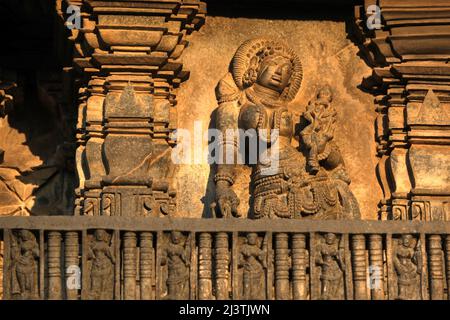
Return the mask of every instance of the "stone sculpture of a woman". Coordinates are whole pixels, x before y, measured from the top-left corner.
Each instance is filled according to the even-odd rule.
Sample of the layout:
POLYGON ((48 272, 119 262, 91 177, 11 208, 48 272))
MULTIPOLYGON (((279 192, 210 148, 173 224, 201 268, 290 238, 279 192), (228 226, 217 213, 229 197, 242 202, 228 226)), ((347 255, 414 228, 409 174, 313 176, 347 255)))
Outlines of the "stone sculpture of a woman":
MULTIPOLYGON (((294 127, 298 119, 294 119, 288 105, 295 97, 300 87, 302 79, 302 68, 300 60, 294 51, 284 44, 275 41, 263 39, 254 39, 245 42, 239 47, 232 60, 229 72, 219 83, 216 89, 216 93, 219 106, 217 110, 216 125, 223 137, 219 143, 224 159, 239 153, 239 138, 227 136, 226 132, 232 130, 256 130, 257 138, 266 140, 269 153, 279 151, 276 170, 268 171, 268 167, 273 168, 273 164, 263 160, 260 153, 256 163, 252 165, 252 174, 251 178, 253 202, 251 214, 254 218, 302 218, 325 219, 359 218, 360 214, 357 202, 349 187, 349 183, 341 154, 336 145, 327 139, 313 139, 321 145, 314 146, 314 152, 320 155, 318 165, 312 171, 305 156, 307 144, 293 145, 294 127), (277 137, 278 150, 272 150, 274 145, 273 137, 277 137), (327 150, 325 155, 322 150, 327 150)), ((215 177, 216 189, 216 204, 221 215, 226 217, 239 215, 237 208, 239 201, 232 187, 236 177, 236 164, 218 163, 215 177)))

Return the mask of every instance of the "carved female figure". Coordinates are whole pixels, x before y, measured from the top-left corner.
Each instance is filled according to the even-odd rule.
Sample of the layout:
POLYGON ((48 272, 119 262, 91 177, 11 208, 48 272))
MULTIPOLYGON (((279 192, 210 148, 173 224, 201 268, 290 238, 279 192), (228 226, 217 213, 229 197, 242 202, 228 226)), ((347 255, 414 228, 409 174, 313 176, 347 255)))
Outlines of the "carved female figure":
POLYGON ((167 285, 167 295, 166 299, 176 300, 179 299, 188 299, 188 293, 189 267, 190 263, 189 258, 188 251, 183 240, 183 236, 181 232, 177 231, 172 231, 170 235, 170 241, 163 252, 161 262, 162 266, 167 264, 168 268, 168 275, 166 283, 167 285))
POLYGON ((337 113, 335 108, 331 105, 332 99, 332 92, 330 86, 325 86, 324 88, 320 89, 317 95, 317 99, 310 101, 303 115, 310 124, 301 132, 302 139, 309 151, 308 158, 308 165, 313 173, 318 172, 320 168, 319 160, 324 160, 329 154, 331 150, 330 144, 328 142, 333 138, 337 113))
MULTIPOLYGON (((216 126, 224 134, 219 144, 224 159, 234 158, 245 146, 238 146, 238 138, 226 134, 232 130, 254 130, 259 140, 265 142, 268 149, 266 154, 278 153, 275 169, 274 164, 261 154, 257 155, 257 163, 252 165, 252 189, 253 203, 251 214, 255 218, 297 218, 308 217, 318 219, 358 218, 360 214, 357 202, 349 188, 342 158, 337 148, 330 148, 326 155, 322 155, 323 143, 314 142, 327 132, 331 135, 333 120, 317 135, 310 135, 310 144, 313 148, 311 159, 320 158, 320 167, 312 160, 316 170, 309 171, 305 157, 297 146, 293 145, 295 120, 288 106, 299 90, 302 78, 302 67, 299 57, 286 45, 271 40, 253 39, 243 43, 236 52, 230 66, 230 72, 219 82, 216 91, 219 106, 217 110, 216 126)), ((216 187, 216 203, 221 214, 226 217, 239 215, 237 208, 239 200, 232 188, 236 173, 236 165, 228 163, 218 163, 215 177, 216 187)), ((329 105, 331 101, 331 93, 323 89, 315 103, 321 111, 317 118, 310 117, 315 124, 324 119, 333 119, 332 109, 329 105)))
POLYGON ((18 233, 16 247, 12 249, 12 296, 18 295, 21 299, 34 299, 38 297, 37 262, 36 260, 39 256, 39 247, 33 233, 27 230, 20 230, 18 233))
POLYGON ((404 234, 401 238, 398 244, 394 247, 393 258, 394 265, 398 278, 398 299, 405 300, 414 300, 419 299, 419 278, 420 270, 418 266, 420 259, 420 253, 416 249, 416 241, 411 234, 404 234))
POLYGON ((99 229, 95 231, 95 239, 89 248, 88 259, 93 259, 90 276, 91 281, 90 284, 90 293, 91 299, 96 299, 107 300, 113 298, 113 287, 114 279, 113 266, 116 262, 110 247, 110 235, 104 230, 99 229))
POLYGON ((238 265, 243 268, 243 299, 249 300, 258 299, 265 299, 265 287, 264 270, 266 267, 266 258, 267 254, 266 250, 262 249, 258 246, 258 235, 255 233, 250 233, 247 235, 246 242, 240 247, 238 265))
POLYGON ((333 299, 334 300, 341 299, 340 291, 343 286, 343 273, 345 269, 342 250, 339 247, 339 241, 335 234, 331 233, 327 233, 325 236, 325 242, 320 244, 317 249, 318 254, 317 254, 315 262, 321 267, 320 281, 321 279, 321 298, 325 300, 333 299))

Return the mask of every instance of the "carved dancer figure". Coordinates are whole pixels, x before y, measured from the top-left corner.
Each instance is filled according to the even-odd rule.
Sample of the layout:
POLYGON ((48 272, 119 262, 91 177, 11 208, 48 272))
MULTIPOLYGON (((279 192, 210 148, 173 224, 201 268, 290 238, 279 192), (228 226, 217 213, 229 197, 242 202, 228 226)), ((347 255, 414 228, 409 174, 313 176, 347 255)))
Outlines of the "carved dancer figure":
MULTIPOLYGON (((318 93, 318 97, 311 105, 306 115, 312 121, 312 125, 304 135, 308 140, 312 150, 309 157, 315 169, 312 173, 308 168, 306 158, 292 142, 295 138, 293 113, 287 108, 299 90, 302 78, 302 68, 300 60, 296 53, 286 45, 273 40, 253 39, 245 42, 239 47, 234 56, 228 73, 219 83, 216 89, 218 104, 216 125, 224 137, 218 142, 225 159, 233 159, 246 147, 238 145, 239 137, 230 138, 227 133, 238 129, 255 131, 258 141, 264 141, 267 147, 267 152, 257 154, 256 163, 248 163, 254 169, 251 176, 253 205, 248 216, 255 218, 271 218, 354 219, 360 217, 358 204, 349 187, 349 183, 341 153, 336 146, 322 142, 330 139, 333 133, 334 115, 331 90, 326 87, 318 93), (265 155, 278 154, 278 160, 269 162, 265 155)), ((218 163, 214 180, 216 184, 216 198, 212 208, 217 208, 218 214, 224 217, 241 216, 237 209, 240 201, 232 187, 235 181, 237 169, 235 164, 224 164, 218 163)), ((307 142, 306 146, 300 145, 300 149, 307 147, 307 142)))
POLYGON ((39 246, 33 233, 27 230, 20 230, 17 236, 17 241, 13 245, 11 254, 12 262, 12 293, 13 297, 18 297, 21 299, 38 299, 38 265, 36 260, 39 256, 39 246))
POLYGON ((114 269, 115 259, 110 246, 110 235, 104 230, 99 229, 95 231, 95 239, 89 248, 88 259, 93 259, 90 276, 90 298, 96 300, 108 300, 113 299, 114 269))
POLYGON ((178 231, 171 231, 170 240, 163 252, 163 255, 160 264, 168 266, 168 275, 166 283, 167 285, 167 294, 166 299, 171 300, 175 300, 188 299, 189 295, 188 286, 189 276, 189 265, 190 267, 188 244, 185 243, 182 233, 178 231))
POLYGON ((394 248, 393 259, 395 269, 398 279, 398 299, 405 300, 415 300, 419 299, 419 283, 420 267, 419 269, 420 261, 420 252, 418 248, 416 248, 416 241, 411 234, 402 235, 402 237, 394 248))
POLYGON ((257 300, 265 299, 265 274, 264 269, 267 268, 266 261, 267 251, 258 247, 258 235, 255 233, 248 233, 246 239, 246 243, 244 243, 240 249, 238 266, 243 268, 243 299, 250 300, 256 299, 257 300))
POLYGON ((308 163, 312 172, 317 173, 320 168, 319 161, 324 160, 330 154, 331 150, 330 144, 328 142, 333 139, 337 112, 335 108, 331 105, 332 99, 332 92, 330 86, 325 86, 324 88, 320 89, 315 100, 310 101, 303 115, 304 117, 310 124, 304 128, 301 134, 303 141, 309 150, 308 163))
POLYGON ((327 233, 325 236, 325 242, 320 244, 317 249, 318 254, 315 261, 321 268, 320 281, 321 279, 321 299, 326 300, 337 300, 342 298, 340 292, 343 285, 343 276, 345 268, 344 259, 342 249, 339 248, 339 240, 334 233, 327 233))

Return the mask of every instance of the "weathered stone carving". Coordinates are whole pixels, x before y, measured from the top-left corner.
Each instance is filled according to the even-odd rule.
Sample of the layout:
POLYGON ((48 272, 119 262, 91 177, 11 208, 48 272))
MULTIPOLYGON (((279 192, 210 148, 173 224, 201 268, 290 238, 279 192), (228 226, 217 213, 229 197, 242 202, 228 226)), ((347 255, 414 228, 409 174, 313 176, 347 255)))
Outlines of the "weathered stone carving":
POLYGON ((345 267, 344 250, 340 244, 342 240, 333 233, 326 233, 316 248, 316 252, 315 262, 320 268, 321 295, 319 296, 324 300, 337 300, 344 299, 344 277, 345 267))
POLYGON ((248 233, 244 242, 239 249, 239 260, 238 264, 242 269, 242 299, 251 300, 260 300, 265 299, 266 282, 265 275, 265 270, 267 267, 267 243, 261 243, 257 233, 248 233))
POLYGON ((332 100, 332 94, 331 89, 327 86, 319 91, 316 99, 313 100, 308 104, 307 109, 302 116, 310 123, 301 133, 302 139, 309 151, 308 158, 308 162, 311 172, 317 173, 320 168, 319 161, 326 159, 331 151, 329 141, 333 138, 334 134, 336 117, 337 112, 331 104, 332 100))
MULTIPOLYGON (((83 1, 81 7, 82 29, 72 28, 70 39, 73 43, 73 68, 79 72, 80 83, 78 125, 77 171, 80 184, 76 191, 77 195, 75 214, 123 216, 163 216, 174 213, 176 192, 172 180, 174 170, 170 155, 175 142, 171 136, 176 127, 176 89, 180 83, 188 78, 190 72, 184 71, 180 57, 187 44, 186 35, 200 28, 204 21, 206 10, 205 4, 196 0, 187 2, 179 0, 167 3, 154 0, 138 1, 121 0, 112 2, 83 1)), ((60 13, 62 26, 69 16, 65 9, 72 4, 80 5, 80 1, 60 0, 60 13)))
POLYGON ((189 298, 189 284, 190 248, 189 237, 185 237, 180 231, 172 231, 169 238, 168 242, 165 246, 162 253, 161 262, 162 265, 167 265, 167 280, 166 278, 167 294, 164 299, 173 300, 181 300, 189 298))
POLYGON ((100 229, 95 231, 94 237, 91 241, 87 255, 88 259, 93 261, 90 268, 89 299, 99 300, 113 299, 114 285, 114 271, 115 259, 113 251, 111 247, 111 236, 107 231, 100 229))
POLYGON ((32 73, 25 76, 21 74, 15 75, 21 83, 31 83, 31 85, 20 85, 9 82, 0 83, 2 100, 0 123, 0 215, 50 215, 55 214, 62 215, 71 214, 73 210, 73 191, 75 187, 74 162, 74 155, 75 149, 72 143, 70 116, 69 110, 62 114, 63 105, 59 94, 54 88, 58 75, 52 73, 41 75, 32 73), (14 107, 11 106, 14 99, 14 107))
POLYGON ((40 255, 39 246, 33 233, 27 230, 21 229, 12 237, 11 252, 11 294, 13 299, 36 299, 39 297, 38 288, 38 259, 40 255))
POLYGON ((410 234, 401 235, 401 238, 397 240, 393 250, 393 262, 397 276, 398 296, 397 298, 403 300, 415 300, 420 299, 420 284, 421 262, 420 243, 410 234))
POLYGON ((425 11, 419 2, 412 2, 402 7, 401 13, 397 9, 401 1, 378 2, 380 17, 380 26, 371 30, 367 29, 366 23, 370 18, 367 8, 361 6, 356 10, 357 26, 355 35, 360 43, 365 59, 373 69, 372 75, 363 81, 362 87, 374 94, 378 115, 376 126, 377 151, 380 158, 377 173, 384 195, 379 204, 380 219, 411 220, 449 220, 448 205, 450 198, 450 138, 450 118, 448 97, 450 90, 448 79, 448 55, 450 51, 447 33, 440 35, 440 30, 447 28, 436 12, 445 12, 449 9, 448 3, 432 3, 425 11), (399 24, 397 22, 407 16, 408 18, 399 24))
MULTIPOLYGON (((240 152, 238 143, 239 137, 226 137, 226 131, 232 129, 256 130, 257 137, 268 143, 270 152, 279 152, 278 167, 274 171, 261 154, 258 154, 258 162, 253 167, 252 179, 253 189, 253 203, 252 214, 254 218, 302 218, 325 219, 356 218, 360 216, 358 205, 348 186, 349 182, 339 150, 330 141, 333 136, 335 112, 331 105, 332 95, 330 87, 324 87, 309 105, 304 115, 310 123, 301 133, 308 153, 308 161, 292 144, 295 120, 287 107, 299 90, 302 78, 302 69, 300 59, 288 46, 271 40, 253 39, 243 43, 235 53, 229 72, 219 83, 216 90, 219 106, 217 110, 216 126, 224 135, 223 141, 219 142, 225 160, 231 151, 233 159, 240 152), (272 138, 278 134, 279 149, 274 148, 272 138)), ((235 178, 235 164, 218 164, 215 177, 216 187, 216 200, 220 213, 226 217, 233 215, 239 216, 237 209, 239 200, 232 188, 235 178)))

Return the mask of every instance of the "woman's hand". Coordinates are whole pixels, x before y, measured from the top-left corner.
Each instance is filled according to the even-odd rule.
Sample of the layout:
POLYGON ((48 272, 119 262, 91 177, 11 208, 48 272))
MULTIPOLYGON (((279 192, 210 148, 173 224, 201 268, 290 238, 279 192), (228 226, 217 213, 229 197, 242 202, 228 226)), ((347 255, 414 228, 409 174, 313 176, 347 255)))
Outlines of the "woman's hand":
POLYGON ((232 216, 239 217, 240 215, 237 210, 237 208, 240 202, 239 199, 228 182, 224 181, 218 181, 216 185, 216 203, 218 204, 219 210, 222 216, 226 218, 232 216))

